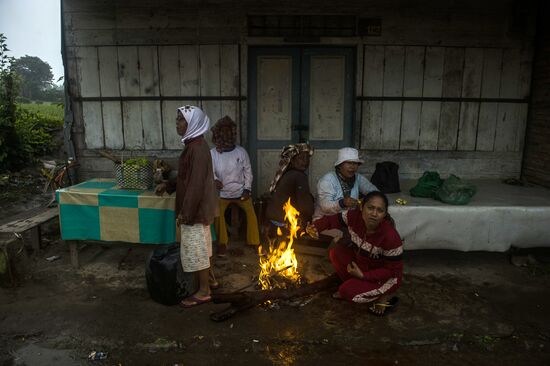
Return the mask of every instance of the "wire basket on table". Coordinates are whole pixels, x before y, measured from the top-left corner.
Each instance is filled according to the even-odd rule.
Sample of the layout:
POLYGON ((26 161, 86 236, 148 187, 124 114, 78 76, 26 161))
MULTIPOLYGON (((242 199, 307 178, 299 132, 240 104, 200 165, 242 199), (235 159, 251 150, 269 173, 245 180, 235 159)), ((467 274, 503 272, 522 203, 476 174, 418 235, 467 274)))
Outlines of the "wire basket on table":
POLYGON ((153 183, 153 173, 152 164, 144 159, 138 159, 143 161, 138 165, 131 164, 131 161, 137 159, 132 159, 114 164, 115 176, 118 185, 123 189, 136 190, 146 190, 151 188, 153 183))

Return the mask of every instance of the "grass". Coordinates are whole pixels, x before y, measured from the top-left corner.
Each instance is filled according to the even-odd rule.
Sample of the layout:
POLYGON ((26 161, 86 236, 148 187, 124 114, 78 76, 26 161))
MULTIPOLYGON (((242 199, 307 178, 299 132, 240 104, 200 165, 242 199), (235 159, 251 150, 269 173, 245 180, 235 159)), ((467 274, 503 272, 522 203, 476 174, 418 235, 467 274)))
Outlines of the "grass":
POLYGON ((59 104, 49 103, 43 103, 39 104, 35 103, 19 103, 18 106, 30 112, 35 113, 54 119, 63 120, 64 118, 64 110, 63 106, 59 104))

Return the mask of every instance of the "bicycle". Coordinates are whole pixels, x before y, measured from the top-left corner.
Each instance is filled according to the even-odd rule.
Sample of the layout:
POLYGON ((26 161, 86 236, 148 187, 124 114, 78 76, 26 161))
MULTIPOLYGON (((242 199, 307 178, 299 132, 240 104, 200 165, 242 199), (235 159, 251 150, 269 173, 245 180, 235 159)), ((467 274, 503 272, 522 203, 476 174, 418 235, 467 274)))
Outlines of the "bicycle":
POLYGON ((44 166, 41 170, 42 174, 48 179, 43 189, 43 193, 47 193, 51 188, 52 197, 46 207, 52 207, 56 202, 56 190, 74 185, 74 168, 81 166, 75 159, 69 158, 68 160, 62 163, 48 164, 51 162, 43 162, 44 166))

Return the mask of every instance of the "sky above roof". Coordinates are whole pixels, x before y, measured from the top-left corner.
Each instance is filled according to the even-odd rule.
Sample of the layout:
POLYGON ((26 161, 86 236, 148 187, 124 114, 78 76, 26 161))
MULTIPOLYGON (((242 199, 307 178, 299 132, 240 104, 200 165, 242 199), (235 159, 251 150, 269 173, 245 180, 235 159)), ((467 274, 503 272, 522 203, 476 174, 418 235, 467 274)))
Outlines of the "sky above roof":
POLYGON ((7 45, 10 50, 9 55, 18 58, 26 55, 38 57, 50 65, 54 76, 54 82, 63 75, 63 68, 61 50, 60 0, 0 0, 0 30, 7 38, 7 45))

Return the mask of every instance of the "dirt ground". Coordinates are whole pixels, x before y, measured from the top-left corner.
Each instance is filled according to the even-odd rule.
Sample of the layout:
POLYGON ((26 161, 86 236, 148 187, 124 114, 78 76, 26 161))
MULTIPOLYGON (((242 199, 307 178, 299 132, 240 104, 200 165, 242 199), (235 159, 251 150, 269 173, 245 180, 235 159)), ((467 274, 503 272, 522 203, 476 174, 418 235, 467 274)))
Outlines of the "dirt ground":
MULTIPOLYGON (((42 250, 20 263, 22 282, 16 288, 0 288, 0 365, 210 365, 220 362, 230 365, 465 365, 550 365, 550 272, 547 265, 533 262, 525 267, 511 265, 507 254, 482 252, 466 253, 447 251, 410 251, 405 253, 406 270, 404 283, 399 293, 400 302, 393 312, 382 318, 371 316, 364 307, 332 299, 329 293, 323 293, 289 304, 279 304, 269 308, 257 307, 219 324, 209 320, 209 313, 223 309, 226 305, 207 304, 191 309, 164 306, 151 301, 147 291, 144 272, 150 247, 105 247, 90 244, 81 253, 81 269, 70 267, 68 250, 56 235, 54 227, 42 250), (108 352, 107 359, 102 361, 87 361, 90 351, 108 352), (61 256, 59 260, 49 262, 44 259, 54 255, 61 256)), ((236 242, 233 254, 214 263, 224 291, 230 291, 247 284, 257 272, 257 257, 254 251, 236 242)), ((299 255, 302 274, 311 282, 332 272, 327 258, 299 255)))
MULTIPOLYGON (((56 223, 45 228, 43 250, 32 254, 25 237, 13 245, 19 282, 17 287, 0 287, 0 365, 203 365, 222 363, 229 365, 493 365, 550 365, 550 254, 546 251, 533 252, 531 256, 517 255, 511 265, 509 253, 436 251, 405 251, 405 281, 398 294, 400 302, 393 312, 381 318, 370 315, 365 306, 336 301, 326 292, 291 303, 280 303, 270 307, 257 307, 221 323, 211 321, 208 314, 223 309, 226 305, 207 304, 191 309, 159 305, 149 298, 145 280, 145 263, 152 246, 129 247, 89 245, 80 252, 81 267, 75 270, 69 263, 69 250, 59 238, 56 223), (87 355, 93 351, 108 352, 104 361, 87 361, 87 355), (59 256, 59 260, 47 261, 50 256, 59 256)), ((241 243, 233 243, 229 257, 215 261, 215 270, 222 284, 220 291, 232 291, 248 284, 258 269, 257 253, 241 243)), ((21 190, 3 189, 0 196, 0 222, 12 219, 24 211, 42 206, 50 200, 48 195, 39 194, 42 183, 22 174, 11 186, 21 190)), ((301 275, 309 281, 320 279, 332 272, 328 258, 298 254, 301 275)))

